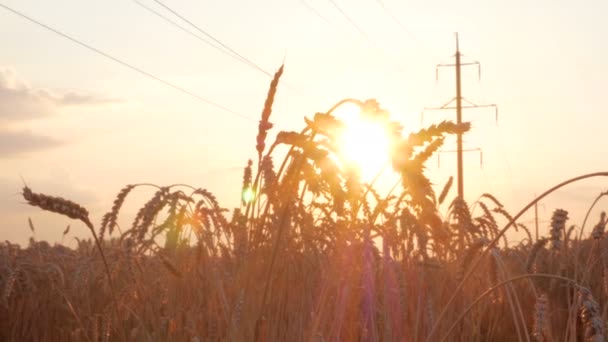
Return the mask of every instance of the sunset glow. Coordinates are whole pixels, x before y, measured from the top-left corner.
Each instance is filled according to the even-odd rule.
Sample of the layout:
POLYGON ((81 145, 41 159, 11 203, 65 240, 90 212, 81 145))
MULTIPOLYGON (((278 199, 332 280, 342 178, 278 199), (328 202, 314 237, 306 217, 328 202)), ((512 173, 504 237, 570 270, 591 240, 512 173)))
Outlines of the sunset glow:
POLYGON ((366 118, 361 115, 359 107, 352 105, 347 105, 338 113, 339 117, 345 124, 345 129, 340 136, 339 140, 340 152, 348 166, 356 168, 360 174, 363 181, 371 181, 388 161, 389 157, 390 142, 387 134, 387 130, 385 124, 379 121, 366 118))
POLYGON ((605 91, 608 87, 608 1, 400 1, 396 0, 198 1, 175 0, 83 1, 0 0, 0 220, 0 341, 303 341, 608 341, 606 273, 608 186, 605 91))

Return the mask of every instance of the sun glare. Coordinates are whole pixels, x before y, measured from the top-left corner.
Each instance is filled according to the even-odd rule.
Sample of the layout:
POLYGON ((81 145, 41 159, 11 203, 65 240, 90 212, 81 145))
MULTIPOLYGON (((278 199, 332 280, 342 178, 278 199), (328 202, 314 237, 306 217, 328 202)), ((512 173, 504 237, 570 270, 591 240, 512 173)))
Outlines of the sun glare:
POLYGON ((252 188, 250 187, 248 187, 242 191, 242 197, 243 203, 247 204, 253 201, 255 197, 255 194, 252 188))
POLYGON ((345 106, 336 115, 346 126, 340 137, 339 147, 342 156, 349 165, 355 167, 359 172, 363 181, 371 181, 383 167, 389 159, 389 155, 390 141, 387 132, 385 123, 362 117, 358 106, 345 106))

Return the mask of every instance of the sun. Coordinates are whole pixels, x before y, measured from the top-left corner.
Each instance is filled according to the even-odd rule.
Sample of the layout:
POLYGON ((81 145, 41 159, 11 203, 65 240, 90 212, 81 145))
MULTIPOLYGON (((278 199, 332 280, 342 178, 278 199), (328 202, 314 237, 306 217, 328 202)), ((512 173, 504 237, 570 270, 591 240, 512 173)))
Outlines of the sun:
POLYGON ((390 152, 390 141, 387 129, 387 123, 361 115, 361 109, 355 105, 344 105, 336 113, 336 117, 342 121, 345 125, 344 129, 338 137, 338 146, 341 156, 348 166, 356 168, 360 175, 362 180, 368 182, 373 180, 376 175, 380 172, 389 160, 390 152))

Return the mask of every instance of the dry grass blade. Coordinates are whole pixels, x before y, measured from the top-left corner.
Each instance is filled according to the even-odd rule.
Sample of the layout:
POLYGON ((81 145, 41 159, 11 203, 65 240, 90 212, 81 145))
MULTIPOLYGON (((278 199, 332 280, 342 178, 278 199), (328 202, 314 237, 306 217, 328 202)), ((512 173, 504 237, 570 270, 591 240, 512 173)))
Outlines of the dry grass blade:
POLYGON ((33 234, 35 234, 35 228, 33 223, 30 217, 28 217, 28 224, 30 229, 33 234))
POLYGON ((503 207, 503 205, 496 197, 491 194, 487 193, 483 193, 480 198, 486 198, 490 200, 498 207, 503 207))

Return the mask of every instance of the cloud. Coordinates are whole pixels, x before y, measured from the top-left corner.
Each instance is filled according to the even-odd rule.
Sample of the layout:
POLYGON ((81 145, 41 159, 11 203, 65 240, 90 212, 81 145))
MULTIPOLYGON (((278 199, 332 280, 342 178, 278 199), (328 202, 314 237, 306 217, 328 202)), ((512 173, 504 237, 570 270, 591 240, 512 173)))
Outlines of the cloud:
POLYGON ((74 105, 99 105, 123 102, 122 100, 118 99, 107 98, 94 96, 90 95, 83 95, 71 92, 67 93, 61 97, 56 99, 56 103, 59 105, 63 105, 67 106, 74 105))
POLYGON ((35 134, 26 130, 22 131, 0 130, 0 158, 17 156, 28 152, 55 147, 64 143, 51 137, 49 137, 35 134))
POLYGON ((0 121, 11 122, 16 122, 47 117, 54 115, 58 109, 64 106, 87 105, 97 105, 120 102, 122 100, 79 94, 72 91, 62 95, 57 95, 45 89, 35 89, 22 80, 18 78, 14 70, 5 68, 0 68, 0 121))
POLYGON ((54 113, 55 107, 53 97, 46 91, 33 89, 17 79, 13 71, 0 69, 0 120, 11 121, 17 121, 45 117, 54 113))
POLYGON ((28 152, 55 147, 65 143, 52 137, 37 134, 23 128, 24 122, 31 120, 52 117, 62 108, 70 106, 91 106, 122 102, 121 100, 69 92, 59 95, 44 89, 36 89, 23 80, 19 78, 13 69, 0 67, 0 158, 12 157, 24 154, 28 152))

